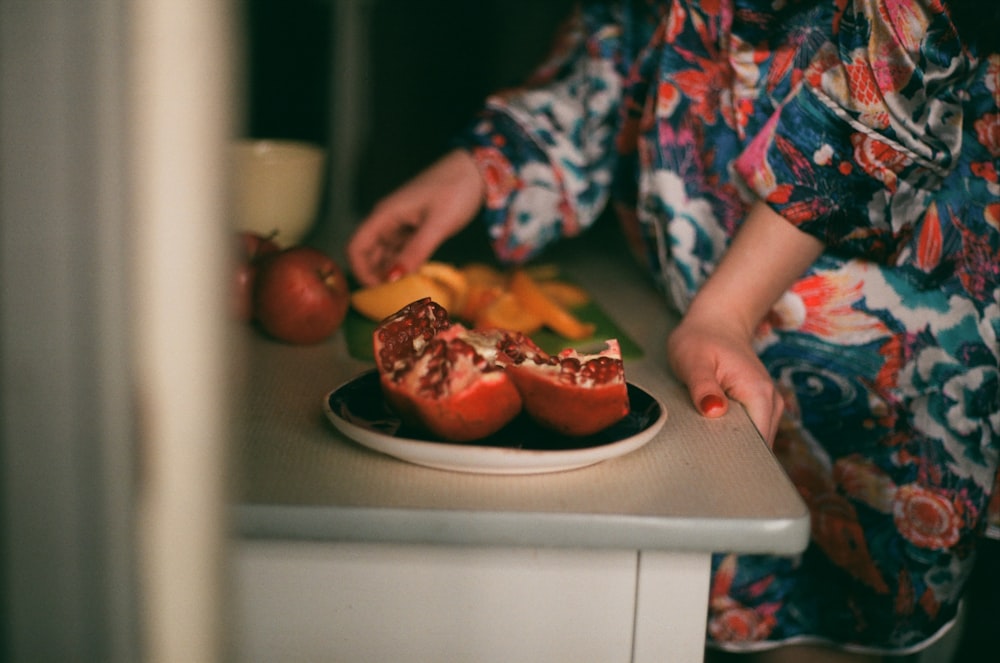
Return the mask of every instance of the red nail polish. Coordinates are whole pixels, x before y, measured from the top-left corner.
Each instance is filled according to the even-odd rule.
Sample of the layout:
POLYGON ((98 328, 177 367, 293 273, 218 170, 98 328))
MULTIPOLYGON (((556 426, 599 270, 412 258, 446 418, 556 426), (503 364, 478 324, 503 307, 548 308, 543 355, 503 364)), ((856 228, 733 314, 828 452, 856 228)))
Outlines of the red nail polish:
POLYGON ((400 279, 406 272, 405 268, 400 264, 396 263, 388 269, 385 275, 385 281, 390 282, 400 279))
POLYGON ((726 401, 721 397, 714 394, 709 394, 700 401, 699 407, 702 413, 706 415, 710 415, 718 413, 721 414, 721 410, 726 407, 726 401))

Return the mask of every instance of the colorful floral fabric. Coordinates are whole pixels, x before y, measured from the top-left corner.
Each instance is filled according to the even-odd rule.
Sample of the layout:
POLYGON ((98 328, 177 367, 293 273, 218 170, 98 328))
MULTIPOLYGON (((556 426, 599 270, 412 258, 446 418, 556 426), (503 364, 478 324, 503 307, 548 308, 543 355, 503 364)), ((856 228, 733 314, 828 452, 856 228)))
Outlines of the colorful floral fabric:
POLYGON ((708 639, 722 648, 751 649, 797 639, 819 639, 865 649, 902 652, 921 647, 953 618, 986 521, 1000 453, 1000 173, 1000 56, 977 53, 961 41, 944 7, 937 0, 703 0, 632 1, 586 4, 568 25, 557 52, 527 87, 494 95, 465 139, 488 181, 485 220, 498 257, 515 262, 530 259, 551 241, 583 231, 610 203, 617 211, 635 254, 681 311, 714 268, 752 201, 762 198, 791 223, 823 240, 828 250, 776 305, 755 339, 761 357, 785 395, 789 410, 774 447, 777 455, 812 512, 812 542, 806 553, 797 558, 721 555, 715 560, 708 639))

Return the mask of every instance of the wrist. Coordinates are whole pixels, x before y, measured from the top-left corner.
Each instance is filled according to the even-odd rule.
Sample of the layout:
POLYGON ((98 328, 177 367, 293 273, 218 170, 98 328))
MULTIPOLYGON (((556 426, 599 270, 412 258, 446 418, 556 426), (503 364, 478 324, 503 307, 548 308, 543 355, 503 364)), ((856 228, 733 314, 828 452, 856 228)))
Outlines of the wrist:
POLYGON ((724 332, 726 336, 749 340, 753 335, 762 317, 740 305, 740 297, 727 294, 713 284, 706 283, 693 299, 683 317, 684 321, 693 326, 724 332))
POLYGON ((751 338, 758 326, 781 296, 822 252, 823 246, 817 239, 799 230, 761 201, 753 205, 746 219, 713 273, 708 277, 691 303, 688 314, 740 331, 741 335, 751 338))

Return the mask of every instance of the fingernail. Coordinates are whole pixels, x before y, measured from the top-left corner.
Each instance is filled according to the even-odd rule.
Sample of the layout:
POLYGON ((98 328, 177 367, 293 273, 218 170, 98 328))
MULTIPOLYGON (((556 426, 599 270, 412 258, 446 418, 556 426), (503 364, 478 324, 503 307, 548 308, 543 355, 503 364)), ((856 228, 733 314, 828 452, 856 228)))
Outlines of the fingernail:
POLYGON ((385 281, 390 282, 400 279, 406 272, 405 268, 397 262, 388 269, 385 275, 385 281))
POLYGON ((706 415, 711 415, 717 413, 721 413, 720 411, 725 408, 726 404, 725 400, 719 396, 714 394, 710 394, 704 397, 703 397, 699 404, 700 411, 706 415))

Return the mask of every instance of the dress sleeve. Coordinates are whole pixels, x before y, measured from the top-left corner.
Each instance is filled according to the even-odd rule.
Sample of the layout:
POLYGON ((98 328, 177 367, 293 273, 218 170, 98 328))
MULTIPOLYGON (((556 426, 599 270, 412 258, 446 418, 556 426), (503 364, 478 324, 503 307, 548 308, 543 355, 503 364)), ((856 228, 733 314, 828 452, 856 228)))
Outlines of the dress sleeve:
POLYGON ((553 54, 535 73, 524 87, 498 92, 489 97, 483 111, 456 143, 471 152, 487 184, 483 215, 496 257, 507 262, 523 262, 538 254, 549 242, 578 234, 595 220, 607 201, 615 159, 613 144, 622 78, 614 63, 621 32, 611 10, 596 2, 574 12, 559 35, 553 54))
POLYGON ((847 0, 845 9, 834 16, 830 40, 816 50, 797 88, 780 105, 738 158, 735 168, 755 192, 785 218, 836 251, 890 262, 929 207, 932 195, 955 166, 962 148, 962 107, 965 87, 973 76, 975 61, 960 41, 952 23, 939 1, 847 0))

